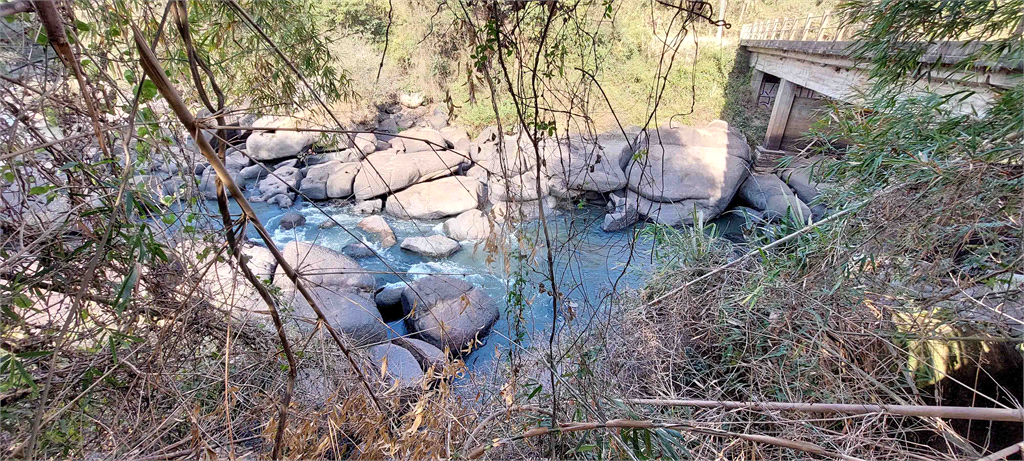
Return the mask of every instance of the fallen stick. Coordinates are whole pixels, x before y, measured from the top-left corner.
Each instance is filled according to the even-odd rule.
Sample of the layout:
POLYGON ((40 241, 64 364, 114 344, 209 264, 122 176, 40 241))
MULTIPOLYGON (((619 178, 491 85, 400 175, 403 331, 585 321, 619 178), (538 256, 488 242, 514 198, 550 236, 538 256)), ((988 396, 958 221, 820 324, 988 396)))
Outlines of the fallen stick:
POLYGON ((947 406, 903 405, 832 404, 824 403, 758 402, 699 400, 635 399, 618 400, 624 403, 645 405, 699 407, 704 408, 737 409, 757 411, 798 411, 816 413, 866 414, 879 413, 906 416, 975 420, 1024 422, 1024 408, 994 408, 947 406))
POLYGON ((848 461, 863 461, 858 458, 829 451, 818 445, 808 442, 785 439, 772 436, 731 432, 717 429, 698 427, 688 422, 660 422, 617 419, 604 422, 587 422, 564 424, 555 429, 544 427, 536 427, 516 436, 498 440, 478 447, 468 455, 468 459, 478 459, 488 450, 519 440, 550 434, 574 432, 588 430, 621 428, 630 429, 664 429, 690 432, 714 436, 738 438, 744 440, 772 445, 804 452, 841 459, 848 461))

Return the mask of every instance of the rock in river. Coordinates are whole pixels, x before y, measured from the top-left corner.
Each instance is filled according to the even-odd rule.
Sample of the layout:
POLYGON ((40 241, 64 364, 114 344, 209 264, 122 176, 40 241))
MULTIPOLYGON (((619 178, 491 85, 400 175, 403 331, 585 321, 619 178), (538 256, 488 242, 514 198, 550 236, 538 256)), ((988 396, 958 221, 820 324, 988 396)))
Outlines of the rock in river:
POLYGON ((476 340, 484 338, 499 316, 498 305, 481 289, 468 282, 451 277, 431 275, 418 279, 403 291, 402 297, 403 309, 407 316, 406 323, 410 331, 415 332, 420 338, 441 350, 447 349, 456 354, 460 354, 475 346, 476 340))
POLYGON ((711 219, 719 215, 729 203, 751 168, 750 150, 742 134, 730 129, 724 121, 718 120, 701 129, 689 127, 670 128, 662 127, 650 134, 646 155, 637 155, 627 168, 629 188, 651 204, 638 203, 638 211, 643 215, 662 223, 671 225, 688 224, 694 211, 706 219, 711 219), (655 219, 649 212, 659 213, 655 219))
POLYGON ((468 210, 477 208, 483 195, 483 185, 476 179, 463 176, 453 176, 414 185, 393 195, 387 199, 385 209, 386 214, 404 219, 418 219, 431 220, 459 214, 468 210))
POLYGON ((424 256, 438 258, 444 258, 452 255, 461 249, 461 245, 456 241, 442 235, 436 234, 428 237, 417 236, 404 239, 401 244, 401 248, 424 256))
POLYGON ((306 222, 305 217, 301 214, 297 212, 287 212, 281 217, 280 222, 280 227, 285 230, 289 230, 298 227, 303 226, 306 222))

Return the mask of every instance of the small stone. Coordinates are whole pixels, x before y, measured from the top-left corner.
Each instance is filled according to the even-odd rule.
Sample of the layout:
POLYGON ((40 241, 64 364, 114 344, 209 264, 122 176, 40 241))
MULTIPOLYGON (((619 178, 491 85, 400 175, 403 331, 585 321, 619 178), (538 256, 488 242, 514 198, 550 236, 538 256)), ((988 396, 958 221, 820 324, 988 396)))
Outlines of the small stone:
POLYGON ((319 229, 328 229, 333 228, 337 226, 337 223, 333 220, 329 219, 320 223, 318 226, 319 229))

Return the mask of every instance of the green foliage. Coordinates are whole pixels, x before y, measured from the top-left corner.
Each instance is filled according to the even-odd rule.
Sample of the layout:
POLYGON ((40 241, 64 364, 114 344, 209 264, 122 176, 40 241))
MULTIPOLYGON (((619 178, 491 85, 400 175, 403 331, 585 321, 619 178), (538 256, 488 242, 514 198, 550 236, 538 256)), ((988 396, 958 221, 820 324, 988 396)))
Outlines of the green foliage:
POLYGON ((930 63, 921 63, 922 59, 934 44, 946 41, 963 41, 965 45, 980 45, 950 69, 941 70, 942 77, 951 70, 961 70, 972 76, 977 66, 989 67, 997 63, 1020 63, 1024 56, 1024 43, 1020 39, 1019 25, 1024 21, 1024 1, 964 0, 933 2, 888 0, 884 1, 856 0, 842 4, 843 9, 851 23, 867 23, 869 27, 857 33, 852 51, 856 55, 870 60, 875 92, 896 96, 910 82, 927 78, 944 66, 943 60, 934 60, 930 63))

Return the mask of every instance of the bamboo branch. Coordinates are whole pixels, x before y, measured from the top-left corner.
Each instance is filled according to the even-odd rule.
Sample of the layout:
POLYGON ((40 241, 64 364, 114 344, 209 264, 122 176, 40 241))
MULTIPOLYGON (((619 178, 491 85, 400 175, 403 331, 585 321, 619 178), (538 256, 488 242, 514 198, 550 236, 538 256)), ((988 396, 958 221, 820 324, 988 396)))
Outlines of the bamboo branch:
POLYGON ((477 448, 468 455, 468 459, 478 459, 488 450, 520 440, 555 433, 563 433, 601 429, 662 429, 682 431, 714 436, 737 438, 748 441, 767 444, 813 454, 851 461, 863 461, 858 458, 829 451, 818 445, 808 442, 792 440, 764 435, 738 433, 715 429, 698 427, 688 422, 666 422, 640 421, 619 419, 602 422, 591 422, 575 423, 562 425, 555 429, 544 427, 536 427, 520 435, 495 441, 477 448))
POLYGON ((828 404, 824 403, 712 401, 714 400, 675 400, 653 399, 625 399, 620 402, 633 404, 663 406, 682 406, 708 408, 717 408, 730 410, 737 409, 756 411, 797 411, 817 413, 868 414, 877 413, 904 416, 975 420, 1024 422, 1024 409, 945 406, 905 405, 828 404))

